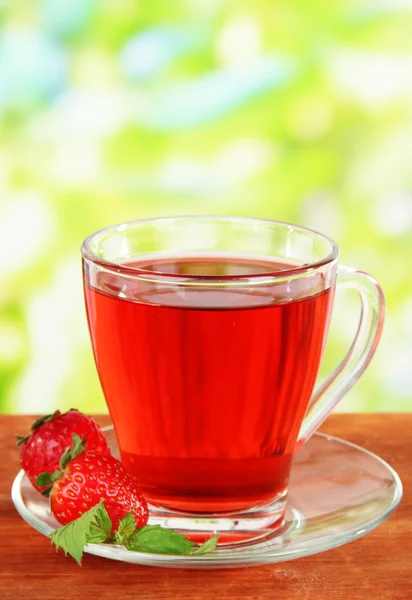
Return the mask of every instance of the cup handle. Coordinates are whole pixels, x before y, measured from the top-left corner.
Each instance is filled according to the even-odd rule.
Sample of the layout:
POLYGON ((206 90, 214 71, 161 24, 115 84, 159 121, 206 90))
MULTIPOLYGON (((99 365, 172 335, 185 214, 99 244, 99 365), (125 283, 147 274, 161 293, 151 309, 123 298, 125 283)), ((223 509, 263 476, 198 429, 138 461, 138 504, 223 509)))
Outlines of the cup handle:
POLYGON ((313 395, 299 432, 297 444, 297 450, 315 432, 342 398, 360 377, 368 365, 377 347, 383 327, 385 311, 385 299, 381 288, 374 278, 367 274, 352 268, 342 266, 338 268, 337 279, 337 287, 355 289, 359 294, 361 301, 361 313, 357 332, 350 348, 344 359, 332 374, 313 395))

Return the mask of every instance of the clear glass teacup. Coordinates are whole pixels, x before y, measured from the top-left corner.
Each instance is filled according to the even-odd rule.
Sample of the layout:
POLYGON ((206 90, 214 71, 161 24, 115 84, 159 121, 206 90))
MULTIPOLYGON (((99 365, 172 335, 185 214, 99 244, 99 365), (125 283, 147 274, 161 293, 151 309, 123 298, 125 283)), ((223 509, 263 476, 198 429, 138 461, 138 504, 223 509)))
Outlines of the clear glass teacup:
POLYGON ((378 283, 367 274, 338 265, 338 246, 328 237, 305 228, 278 222, 242 218, 216 216, 160 218, 111 226, 87 237, 82 248, 87 313, 97 368, 124 463, 137 480, 158 519, 188 529, 252 531, 263 526, 274 528, 284 519, 289 476, 295 451, 310 437, 366 368, 377 346, 384 320, 384 298, 378 283), (313 392, 327 338, 336 286, 356 288, 363 304, 358 330, 346 357, 321 388, 313 392))

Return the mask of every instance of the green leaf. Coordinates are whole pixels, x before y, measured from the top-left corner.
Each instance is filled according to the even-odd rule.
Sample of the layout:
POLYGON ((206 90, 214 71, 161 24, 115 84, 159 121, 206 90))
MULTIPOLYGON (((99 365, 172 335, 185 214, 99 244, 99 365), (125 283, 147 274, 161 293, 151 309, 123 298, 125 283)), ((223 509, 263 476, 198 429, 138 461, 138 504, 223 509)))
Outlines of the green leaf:
POLYGON ((16 434, 17 445, 20 446, 30 437, 29 435, 25 436, 21 436, 16 434))
POLYGON ((36 485, 40 487, 46 485, 51 485, 53 481, 51 473, 43 472, 36 477, 36 485))
POLYGON ((217 534, 200 546, 189 540, 182 534, 175 531, 163 528, 159 525, 146 526, 136 530, 136 525, 132 513, 128 513, 120 522, 117 530, 112 537, 112 523, 102 500, 101 502, 74 521, 54 531, 51 536, 51 540, 57 549, 62 548, 66 555, 70 554, 80 565, 84 548, 87 543, 98 543, 109 542, 123 545, 130 551, 164 554, 187 555, 197 555, 209 553, 215 550, 218 539, 217 534))
MULTIPOLYGON (((104 500, 86 512, 79 518, 62 527, 55 530, 51 535, 51 540, 57 549, 62 548, 66 555, 69 554, 80 564, 84 548, 87 543, 96 543, 95 540, 104 541, 101 536, 105 530, 99 527, 103 524, 107 525, 110 520, 104 505, 104 500)), ((111 529, 111 521, 110 523, 110 531, 111 529)))
POLYGON ((136 524, 132 512, 125 515, 119 523, 118 528, 114 535, 114 542, 119 545, 125 545, 128 543, 130 536, 134 533, 136 529, 136 524))
POLYGON ((131 535, 126 545, 127 549, 134 551, 151 553, 166 554, 186 554, 190 552, 195 545, 183 535, 175 531, 163 528, 159 525, 141 527, 131 535))
MULTIPOLYGON (((51 414, 45 415, 37 419, 31 426, 31 431, 33 431, 45 423, 53 419, 61 414, 59 410, 58 410, 51 414)), ((17 444, 20 447, 31 435, 31 434, 25 436, 17 435, 16 434, 17 444)))
POLYGON ((51 475, 51 480, 53 483, 61 477, 63 471, 57 470, 51 475))
POLYGON ((95 518, 95 522, 91 524, 90 530, 87 539, 87 543, 101 543, 110 540, 112 536, 111 535, 112 529, 113 527, 112 522, 103 504, 102 509, 98 512, 95 518))
POLYGON ((47 422, 50 421, 60 415, 62 413, 58 410, 55 411, 55 412, 51 414, 45 415, 39 418, 33 423, 31 427, 31 431, 35 431, 34 430, 42 425, 47 422))
POLYGON ((201 545, 195 549, 193 549, 188 553, 191 555, 200 555, 214 552, 216 548, 218 540, 219 535, 214 535, 214 536, 210 538, 201 545))
POLYGON ((113 525, 111 520, 104 505, 104 500, 102 508, 97 514, 95 520, 95 525, 103 531, 110 537, 112 531, 113 525))
POLYGON ((66 449, 60 460, 60 466, 62 470, 65 468, 70 461, 81 454, 85 449, 85 445, 86 441, 85 438, 80 438, 77 434, 73 434, 72 437, 73 442, 71 447, 66 448, 66 449))
POLYGON ((93 523, 92 522, 89 532, 87 536, 87 543, 93 543, 97 544, 105 542, 110 539, 111 535, 106 532, 98 527, 93 523))
POLYGON ((90 530, 88 534, 87 535, 87 543, 90 544, 102 544, 103 542, 107 542, 108 538, 106 532, 99 529, 93 522, 90 526, 90 530))
POLYGON ((39 474, 36 478, 36 484, 40 487, 47 485, 48 487, 42 490, 41 493, 44 496, 49 496, 51 492, 53 483, 61 477, 62 471, 57 470, 52 474, 45 472, 39 474))

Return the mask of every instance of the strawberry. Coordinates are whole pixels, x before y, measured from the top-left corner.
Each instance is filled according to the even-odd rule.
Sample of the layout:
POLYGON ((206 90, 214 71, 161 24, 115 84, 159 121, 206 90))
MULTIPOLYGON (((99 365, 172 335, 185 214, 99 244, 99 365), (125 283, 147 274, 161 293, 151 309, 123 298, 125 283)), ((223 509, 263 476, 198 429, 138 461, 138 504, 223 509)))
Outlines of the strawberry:
POLYGON ((119 461, 109 454, 104 454, 95 450, 84 451, 85 443, 74 433, 72 447, 65 452, 60 461, 60 469, 52 474, 43 472, 37 479, 37 484, 49 486, 41 493, 45 495, 49 494, 52 513, 60 523, 66 524, 78 518, 91 508, 103 501, 112 524, 113 531, 117 528, 121 519, 131 512, 137 528, 145 526, 148 519, 148 509, 147 504, 135 481, 119 461))
POLYGON ((21 466, 34 487, 40 491, 45 486, 37 486, 36 481, 37 476, 44 472, 52 473, 59 469, 60 459, 66 449, 70 447, 72 442, 72 435, 75 433, 86 440, 86 447, 103 453, 110 454, 109 447, 102 431, 94 420, 74 408, 63 414, 58 411, 40 418, 31 426, 31 432, 27 437, 17 436, 18 444, 21 448, 20 459, 21 466))

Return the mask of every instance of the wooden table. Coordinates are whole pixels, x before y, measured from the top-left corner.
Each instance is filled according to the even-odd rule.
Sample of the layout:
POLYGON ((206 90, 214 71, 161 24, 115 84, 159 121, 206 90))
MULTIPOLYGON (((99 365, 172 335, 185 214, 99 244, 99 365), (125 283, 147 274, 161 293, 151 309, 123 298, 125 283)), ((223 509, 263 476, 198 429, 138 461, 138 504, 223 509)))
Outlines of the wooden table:
MULTIPOLYGON (((404 483, 404 498, 393 516, 372 533, 348 545, 306 558, 267 566, 225 570, 199 571, 160 569, 120 563, 85 554, 82 567, 78 567, 73 560, 54 550, 46 538, 28 526, 17 513, 10 498, 10 487, 19 468, 18 451, 15 445, 14 433, 27 431, 34 418, 26 416, 0 416, 0 599, 5 600, 17 599, 56 600, 63 598, 70 600, 161 600, 216 600, 310 600, 370 600, 412 600, 412 415, 331 415, 322 430, 354 442, 378 454, 395 468, 404 483)), ((99 422, 107 425, 108 417, 100 417, 99 422)))

